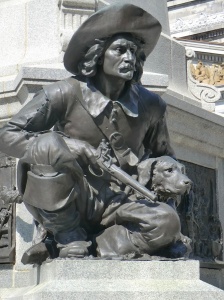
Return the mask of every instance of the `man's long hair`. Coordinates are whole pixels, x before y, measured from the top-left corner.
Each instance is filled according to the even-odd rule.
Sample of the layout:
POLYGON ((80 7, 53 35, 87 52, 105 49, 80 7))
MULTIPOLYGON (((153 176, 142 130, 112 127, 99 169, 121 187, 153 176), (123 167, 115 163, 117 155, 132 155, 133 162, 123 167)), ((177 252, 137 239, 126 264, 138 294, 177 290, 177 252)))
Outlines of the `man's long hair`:
MULTIPOLYGON (((97 39, 95 40, 95 44, 90 47, 87 51, 82 60, 79 64, 79 75, 86 77, 92 77, 96 75, 98 66, 102 63, 103 57, 106 50, 113 36, 101 39, 97 39)), ((129 34, 133 39, 137 46, 136 56, 136 60, 135 69, 131 83, 140 83, 140 80, 143 73, 143 66, 146 59, 145 52, 144 54, 143 48, 144 42, 138 38, 133 36, 129 34)), ((127 35, 127 33, 124 34, 127 35)))

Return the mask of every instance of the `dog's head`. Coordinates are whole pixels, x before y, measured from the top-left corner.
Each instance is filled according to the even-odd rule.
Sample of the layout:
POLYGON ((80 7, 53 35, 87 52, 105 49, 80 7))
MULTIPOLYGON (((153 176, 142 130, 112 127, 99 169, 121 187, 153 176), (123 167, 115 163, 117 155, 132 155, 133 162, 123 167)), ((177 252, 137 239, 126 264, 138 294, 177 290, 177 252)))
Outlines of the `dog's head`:
POLYGON ((166 198, 171 197, 178 195, 182 195, 190 190, 191 185, 191 181, 185 174, 185 169, 184 165, 183 165, 172 158, 168 156, 160 156, 162 157, 148 159, 140 163, 138 167, 139 182, 143 185, 148 187, 156 193, 161 196, 166 198))

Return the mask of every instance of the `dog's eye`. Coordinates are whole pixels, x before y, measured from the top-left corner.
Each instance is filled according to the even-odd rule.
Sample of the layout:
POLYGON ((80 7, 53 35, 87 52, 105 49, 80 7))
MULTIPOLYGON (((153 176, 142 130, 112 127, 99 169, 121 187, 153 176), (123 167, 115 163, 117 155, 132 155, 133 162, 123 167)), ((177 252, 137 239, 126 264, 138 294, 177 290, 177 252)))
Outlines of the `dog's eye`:
POLYGON ((170 168, 166 169, 167 172, 172 173, 173 172, 173 168, 170 168))
POLYGON ((182 174, 185 174, 186 172, 185 167, 182 167, 181 170, 182 174))

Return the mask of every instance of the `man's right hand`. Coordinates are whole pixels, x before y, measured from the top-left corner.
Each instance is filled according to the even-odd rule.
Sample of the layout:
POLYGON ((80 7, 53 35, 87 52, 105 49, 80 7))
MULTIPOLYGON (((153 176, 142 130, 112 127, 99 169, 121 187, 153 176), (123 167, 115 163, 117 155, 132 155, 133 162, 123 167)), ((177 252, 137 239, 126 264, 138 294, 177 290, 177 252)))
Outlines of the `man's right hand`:
POLYGON ((71 152, 74 156, 78 162, 81 166, 85 165, 89 165, 89 164, 95 167, 95 168, 99 168, 97 162, 95 154, 96 153, 96 149, 93 147, 87 142, 75 139, 66 138, 64 139, 71 152))
POLYGON ((59 172, 63 172, 68 170, 77 177, 81 179, 83 178, 83 171, 76 159, 80 155, 76 154, 75 149, 80 149, 84 147, 76 145, 75 141, 67 138, 66 139, 62 136, 55 132, 50 132, 38 136, 30 143, 25 155, 21 158, 21 162, 28 164, 39 165, 51 165, 55 171, 59 172), (73 149, 74 150, 70 151, 69 145, 66 144, 67 140, 72 141, 73 149))

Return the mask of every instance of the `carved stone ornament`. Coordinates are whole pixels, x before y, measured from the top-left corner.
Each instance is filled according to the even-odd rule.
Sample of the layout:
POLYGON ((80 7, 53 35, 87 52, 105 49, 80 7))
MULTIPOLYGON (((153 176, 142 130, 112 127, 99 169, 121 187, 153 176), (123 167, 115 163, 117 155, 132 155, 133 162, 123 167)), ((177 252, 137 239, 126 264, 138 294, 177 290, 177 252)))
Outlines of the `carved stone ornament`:
POLYGON ((197 64, 191 64, 190 67, 192 77, 201 83, 205 83, 210 85, 219 86, 223 86, 224 84, 224 63, 218 64, 214 64, 210 65, 208 64, 204 64, 200 59, 197 64))
POLYGON ((13 186, 14 185, 15 169, 15 159, 2 155, 0 158, 0 263, 13 263, 15 260, 15 202, 22 200, 13 186))
POLYGON ((171 26, 171 33, 173 34, 186 31, 191 31, 193 32, 206 27, 206 28, 215 24, 221 24, 224 20, 224 13, 222 12, 214 14, 207 14, 203 12, 201 12, 194 17, 194 19, 188 19, 186 20, 182 18, 178 18, 171 26))
POLYGON ((71 38, 75 30, 77 30, 80 25, 95 11, 96 7, 96 1, 90 0, 65 0, 67 1, 60 0, 58 3, 59 8, 60 12, 60 24, 61 30, 60 28, 61 33, 60 36, 62 48, 63 51, 66 51, 66 49, 71 38))
POLYGON ((203 261, 222 260, 223 243, 222 228, 219 218, 217 202, 216 183, 216 170, 208 168, 184 161, 182 161, 186 168, 187 173, 192 175, 191 176, 193 183, 190 193, 182 197, 182 201, 178 207, 178 211, 180 216, 183 234, 189 236, 192 242, 192 252, 191 257, 198 258, 203 261))
POLYGON ((210 111, 214 111, 215 109, 215 102, 216 102, 221 99, 222 96, 220 90, 215 86, 207 83, 201 82, 200 82, 193 77, 192 72, 193 61, 188 59, 187 64, 187 70, 188 86, 189 90, 196 99, 201 101, 202 103, 202 107, 210 111))

